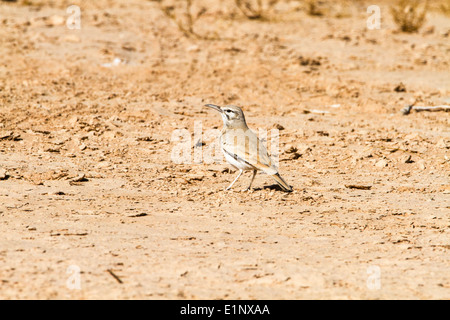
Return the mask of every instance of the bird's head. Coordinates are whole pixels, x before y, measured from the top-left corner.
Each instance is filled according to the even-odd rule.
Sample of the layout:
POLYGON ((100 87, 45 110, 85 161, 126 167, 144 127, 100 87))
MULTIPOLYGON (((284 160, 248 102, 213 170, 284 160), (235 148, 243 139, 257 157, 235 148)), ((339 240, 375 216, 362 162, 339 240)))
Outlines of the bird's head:
POLYGON ((216 105, 210 104, 208 104, 204 106, 206 106, 211 108, 217 111, 221 114, 223 121, 225 127, 232 128, 246 128, 247 126, 244 114, 241 108, 236 106, 230 105, 221 107, 216 105))

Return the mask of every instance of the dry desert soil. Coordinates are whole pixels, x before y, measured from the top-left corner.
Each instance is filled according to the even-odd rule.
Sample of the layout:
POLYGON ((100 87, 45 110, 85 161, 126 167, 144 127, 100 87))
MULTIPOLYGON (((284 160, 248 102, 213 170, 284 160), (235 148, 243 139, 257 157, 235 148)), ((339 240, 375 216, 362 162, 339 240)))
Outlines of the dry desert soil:
POLYGON ((413 112, 405 116, 399 111, 411 102, 424 106, 450 105, 450 18, 437 4, 430 8, 424 26, 416 33, 400 33, 389 12, 389 1, 378 1, 381 12, 380 29, 367 28, 367 1, 322 1, 322 15, 310 15, 303 1, 278 1, 263 19, 247 19, 232 1, 192 1, 193 33, 187 27, 182 1, 174 1, 173 19, 161 9, 171 3, 144 0, 54 1, 0 1, 0 299, 450 299, 450 118, 448 112, 413 112), (219 115, 202 106, 207 103, 241 105, 253 131, 279 129, 279 165, 282 176, 293 186, 293 193, 282 192, 267 175, 257 174, 252 192, 242 192, 251 177, 247 172, 230 191, 223 191, 238 173, 225 162, 194 162, 194 153, 213 149, 216 139, 206 132, 223 127, 219 115), (177 128, 187 132, 189 163, 175 163, 177 128), (193 133, 200 123, 203 140, 193 133), (80 8, 80 25, 76 25, 76 10, 80 8))

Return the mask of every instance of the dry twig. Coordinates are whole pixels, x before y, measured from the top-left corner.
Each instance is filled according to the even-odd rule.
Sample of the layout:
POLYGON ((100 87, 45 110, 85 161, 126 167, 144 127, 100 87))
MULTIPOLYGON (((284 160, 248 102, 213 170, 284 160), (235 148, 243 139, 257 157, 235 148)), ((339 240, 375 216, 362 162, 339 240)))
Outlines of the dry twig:
POLYGON ((235 3, 238 9, 249 19, 255 20, 258 19, 268 19, 268 13, 279 0, 271 0, 267 2, 265 7, 262 0, 258 0, 254 1, 250 0, 235 0, 235 3))
POLYGON ((105 270, 120 284, 121 284, 124 282, 110 269, 105 270))
POLYGON ((181 14, 177 14, 175 6, 164 6, 162 0, 157 0, 163 13, 175 23, 179 29, 186 37, 193 38, 208 40, 217 39, 217 36, 212 37, 198 34, 194 29, 194 25, 199 19, 202 16, 207 12, 206 8, 202 7, 198 12, 194 13, 192 0, 185 0, 184 12, 181 14))
POLYGON ((450 105, 429 106, 416 106, 414 104, 408 105, 400 110, 403 115, 407 115, 411 113, 411 110, 413 110, 417 112, 426 111, 433 112, 442 111, 449 112, 450 110, 450 105))
POLYGON ((395 22, 399 27, 401 31, 410 33, 417 32, 421 28, 425 21, 427 10, 428 12, 428 0, 421 6, 419 0, 398 0, 396 5, 391 7, 391 13, 395 22), (420 10, 420 6, 422 9, 420 10))

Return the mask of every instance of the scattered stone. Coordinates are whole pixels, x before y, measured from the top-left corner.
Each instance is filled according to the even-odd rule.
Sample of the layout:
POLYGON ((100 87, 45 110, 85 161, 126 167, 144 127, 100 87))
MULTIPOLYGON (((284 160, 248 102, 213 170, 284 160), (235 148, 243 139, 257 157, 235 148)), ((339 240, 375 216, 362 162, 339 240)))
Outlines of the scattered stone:
POLYGON ((50 192, 49 195, 67 195, 62 191, 53 191, 55 192, 50 192))
MULTIPOLYGON (((306 109, 305 108, 302 112, 305 114, 309 114, 309 113, 325 115, 325 114, 329 114, 330 112, 325 110, 311 109, 312 110, 306 109)), ((315 119, 313 118, 309 118, 308 121, 315 121, 315 119)))
POLYGON ((69 123, 71 127, 76 127, 74 126, 78 123, 79 119, 77 116, 73 116, 68 122, 69 123))
POLYGON ((419 169, 421 170, 425 170, 426 168, 425 162, 426 161, 422 160, 418 162, 419 169))
POLYGON ((329 133, 321 130, 315 132, 320 136, 329 136, 329 133))
POLYGON ((84 173, 83 173, 81 174, 80 174, 74 178, 70 179, 70 182, 84 182, 89 180, 86 178, 84 173))
POLYGON ((140 213, 135 215, 131 215, 128 217, 141 217, 149 215, 146 213, 140 213))
POLYGON ((25 179, 26 179, 35 185, 43 185, 44 183, 44 182, 40 175, 34 174, 27 174, 26 176, 25 174, 25 179))
POLYGON ((121 64, 122 63, 124 63, 121 59, 116 57, 112 62, 113 63, 108 63, 102 64, 102 66, 108 68, 117 66, 121 64))
POLYGON ((370 190, 372 186, 366 185, 355 185, 351 184, 353 185, 345 185, 346 188, 353 189, 366 190, 370 190))
POLYGON ((277 123, 273 125, 273 127, 281 131, 282 130, 286 129, 281 125, 277 123))
POLYGON ((401 83, 397 85, 394 89, 395 92, 406 92, 406 88, 404 84, 402 83, 401 83))
POLYGON ((450 185, 446 186, 444 186, 443 194, 450 194, 450 185))
POLYGON ((36 185, 43 185, 44 181, 48 181, 59 180, 68 176, 67 172, 50 170, 51 171, 43 172, 39 172, 25 173, 23 176, 25 179, 36 185))
POLYGON ((404 139, 409 141, 416 140, 420 140, 420 135, 417 133, 413 133, 406 135, 404 138, 404 139))
POLYGON ((34 128, 31 130, 35 133, 39 133, 45 135, 49 135, 51 132, 45 129, 41 128, 36 127, 38 128, 34 128))
POLYGON ((4 169, 0 168, 0 180, 5 180, 9 177, 7 171, 4 169))
POLYGON ((186 177, 186 179, 188 182, 193 181, 201 181, 203 180, 205 176, 204 175, 200 175, 192 174, 186 177))
POLYGON ((127 44, 122 45, 122 49, 123 49, 127 51, 136 51, 136 48, 130 44, 127 43, 127 44))
POLYGON ((143 137, 139 137, 135 140, 140 141, 144 141, 148 142, 153 141, 155 140, 149 136, 145 136, 143 137))
POLYGON ((414 60, 414 63, 418 65, 426 65, 428 61, 426 60, 428 59, 422 58, 418 58, 414 60))
POLYGON ((22 140, 19 134, 16 134, 12 131, 8 131, 4 132, 0 132, 0 140, 18 141, 22 140))
POLYGON ((450 144, 447 143, 444 139, 445 138, 441 138, 437 143, 436 146, 437 148, 448 149, 450 148, 450 144))
POLYGON ((373 153, 371 149, 367 149, 363 150, 360 154, 360 159, 368 158, 372 158, 373 157, 373 153))
POLYGON ((383 168, 387 166, 388 166, 388 161, 386 159, 382 159, 378 161, 375 165, 377 167, 383 168))
POLYGON ((56 153, 60 153, 60 149, 58 148, 50 148, 52 147, 45 149, 44 152, 56 153))
POLYGON ((303 155, 303 154, 308 153, 312 151, 312 148, 308 147, 310 146, 304 145, 300 145, 299 148, 298 152, 303 155))
POLYGON ((301 56, 299 56, 298 60, 300 64, 300 65, 305 66, 320 66, 321 64, 320 57, 319 59, 309 58, 301 56))
POLYGON ((309 187, 315 186, 319 186, 321 185, 320 181, 314 179, 310 179, 308 178, 304 180, 304 184, 307 186, 311 186, 309 187))
POLYGON ((46 24, 48 27, 59 26, 64 25, 66 20, 63 16, 54 15, 47 19, 46 24))
POLYGON ((107 161, 103 161, 99 163, 96 166, 96 168, 101 169, 105 169, 111 167, 111 163, 107 161))

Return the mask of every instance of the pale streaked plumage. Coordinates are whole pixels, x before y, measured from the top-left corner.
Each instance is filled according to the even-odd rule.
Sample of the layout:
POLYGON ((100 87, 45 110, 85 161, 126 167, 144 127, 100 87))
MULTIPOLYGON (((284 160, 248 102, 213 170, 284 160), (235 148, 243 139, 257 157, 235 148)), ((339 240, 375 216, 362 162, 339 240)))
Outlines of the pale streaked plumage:
POLYGON ((248 128, 243 111, 238 106, 227 106, 221 107, 207 103, 207 106, 216 110, 221 113, 224 125, 220 139, 221 147, 227 161, 240 171, 237 177, 226 190, 230 189, 244 171, 253 171, 253 175, 249 186, 246 190, 250 189, 255 176, 258 171, 262 171, 271 176, 280 186, 285 191, 292 191, 292 189, 279 174, 277 169, 273 163, 265 147, 254 133, 248 128))

